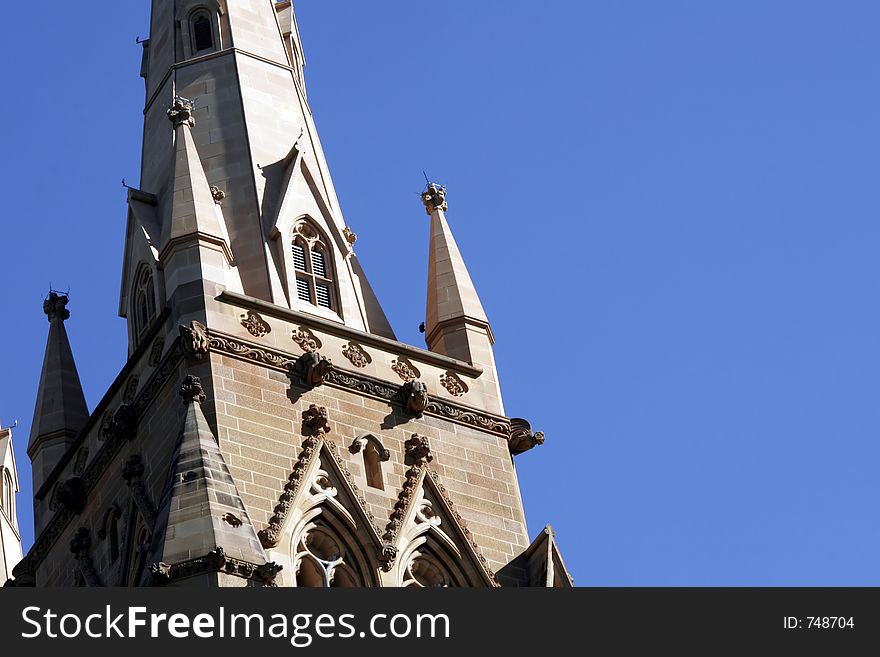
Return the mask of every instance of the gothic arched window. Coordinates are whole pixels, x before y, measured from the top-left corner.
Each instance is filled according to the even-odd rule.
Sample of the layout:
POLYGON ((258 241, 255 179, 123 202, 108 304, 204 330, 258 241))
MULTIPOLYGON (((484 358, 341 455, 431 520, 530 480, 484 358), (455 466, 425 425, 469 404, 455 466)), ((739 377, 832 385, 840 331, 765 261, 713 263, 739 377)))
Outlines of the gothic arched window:
POLYGON ((347 561, 347 551, 342 541, 324 527, 313 524, 306 528, 297 546, 296 561, 296 586, 314 588, 350 588, 364 586, 361 580, 347 561))
POLYGON ((150 325, 156 313, 156 299, 154 282, 152 271, 147 267, 143 267, 136 280, 133 308, 135 332, 137 338, 143 337, 150 325))
POLYGON ((299 301, 330 310, 337 310, 337 305, 333 273, 332 253, 328 242, 310 222, 303 220, 295 226, 291 243, 292 261, 295 274, 296 296, 299 301))
POLYGON ((192 14, 190 18, 190 33, 192 41, 192 52, 195 54, 214 49, 214 28, 211 16, 207 10, 203 9, 199 9, 192 14))
POLYGON ((10 520, 14 519, 14 501, 15 491, 11 473, 8 469, 0 468, 0 485, 2 485, 2 496, 0 496, 0 505, 10 520))

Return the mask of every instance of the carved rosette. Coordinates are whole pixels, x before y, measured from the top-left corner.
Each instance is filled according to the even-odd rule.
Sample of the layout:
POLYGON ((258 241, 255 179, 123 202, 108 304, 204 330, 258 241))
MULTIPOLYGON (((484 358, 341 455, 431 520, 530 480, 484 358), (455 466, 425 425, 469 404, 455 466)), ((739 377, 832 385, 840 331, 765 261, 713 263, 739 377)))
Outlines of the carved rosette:
POLYGON ((185 404, 194 403, 202 403, 207 399, 199 377, 188 375, 184 380, 180 386, 179 393, 185 404))
POLYGON ((342 354, 356 367, 359 368, 363 368, 372 363, 372 358, 363 347, 356 343, 351 342, 343 348, 342 354))
POLYGON ((203 358, 208 354, 210 343, 210 339, 207 332, 207 328, 199 322, 194 320, 189 327, 180 325, 179 330, 181 338, 181 344, 186 355, 192 358, 199 359, 203 358))
POLYGON ((421 418, 429 402, 427 385, 422 382, 413 380, 405 383, 401 386, 400 397, 405 410, 407 414, 417 418, 421 418))
POLYGON ((391 366, 393 371, 405 382, 413 381, 421 377, 421 372, 408 360, 402 357, 393 361, 391 366))
POLYGON ((421 197, 426 209, 426 213, 430 216, 435 210, 448 211, 448 204, 446 198, 446 190, 445 186, 439 186, 434 183, 429 183, 425 191, 422 193, 421 197))
POLYGON ((271 333, 271 326, 257 313, 253 311, 248 311, 247 313, 242 315, 240 319, 241 324, 253 337, 263 337, 271 333))
POLYGON ((309 329, 302 327, 292 332, 292 340, 305 352, 311 352, 319 350, 323 346, 322 343, 309 329))
POLYGON ((129 405, 135 400, 140 378, 136 375, 131 377, 131 378, 126 386, 123 398, 124 403, 129 405))
POLYGON ((70 312, 66 309, 69 299, 67 295, 60 295, 55 292, 50 292, 43 305, 44 312, 47 316, 49 322, 57 320, 64 321, 70 318, 70 312))
POLYGON ((154 367, 158 365, 161 361, 161 359, 165 345, 165 337, 159 337, 154 341, 149 358, 149 364, 154 367))
POLYGON ((431 451, 429 440, 427 437, 417 434, 413 434, 411 438, 405 442, 404 446, 406 456, 414 461, 415 463, 424 465, 433 461, 433 455, 431 451))
POLYGON ((452 395, 456 397, 460 397, 466 394, 470 390, 464 382, 455 372, 448 371, 441 377, 440 381, 444 388, 452 395))
POLYGON ((195 120, 193 115, 194 109, 193 102, 177 95, 173 100, 171 108, 167 111, 167 116, 172 123, 175 129, 183 125, 188 125, 191 129, 195 124, 195 120))
POLYGON ((545 440, 543 432, 535 432, 533 433, 529 422, 523 419, 517 418, 511 419, 511 428, 508 443, 511 454, 515 456, 530 450, 539 445, 543 445, 545 440))
POLYGON ((302 414, 304 427, 310 436, 321 436, 330 433, 329 416, 326 408, 313 404, 302 414))

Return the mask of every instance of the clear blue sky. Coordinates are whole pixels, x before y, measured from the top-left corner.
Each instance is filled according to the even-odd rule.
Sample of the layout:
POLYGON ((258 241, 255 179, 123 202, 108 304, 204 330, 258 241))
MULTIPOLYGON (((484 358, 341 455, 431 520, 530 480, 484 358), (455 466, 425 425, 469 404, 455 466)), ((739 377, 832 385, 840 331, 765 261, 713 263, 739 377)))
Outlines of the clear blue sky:
MULTIPOLYGON (((443 3, 298 0, 310 97, 347 219, 359 236, 358 253, 401 339, 421 345, 429 227, 418 197, 424 171, 449 187, 449 218, 496 332, 496 351, 508 413, 528 418, 548 435, 546 445, 516 459, 532 535, 552 522, 571 572, 582 585, 880 585, 880 388, 880 267, 877 207, 880 106, 880 3, 867 1, 613 2, 448 0, 443 3)), ((125 360, 125 323, 116 317, 125 210, 121 178, 137 182, 143 94, 135 37, 148 35, 148 0, 96 0, 48 6, 36 14, 33 4, 6 3, 0 34, 6 94, 2 112, 2 244, 0 415, 6 424, 19 419, 16 440, 24 490, 19 502, 26 543, 32 542, 26 446, 47 326, 39 304, 49 285, 72 291, 70 333, 88 401, 93 408, 125 360)))

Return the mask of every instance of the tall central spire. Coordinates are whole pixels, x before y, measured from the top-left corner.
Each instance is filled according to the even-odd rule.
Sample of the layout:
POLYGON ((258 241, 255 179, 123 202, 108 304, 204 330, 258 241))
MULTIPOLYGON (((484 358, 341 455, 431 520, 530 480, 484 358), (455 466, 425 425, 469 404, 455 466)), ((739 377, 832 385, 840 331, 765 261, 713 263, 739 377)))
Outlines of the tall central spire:
MULTIPOLYGON (((182 204, 197 201, 181 191, 181 184, 204 196, 210 190, 220 209, 233 275, 244 295, 386 337, 395 337, 352 249, 352 231, 345 223, 305 93, 303 73, 304 60, 292 4, 267 0, 153 0, 150 40, 145 42, 142 72, 146 87, 145 125, 140 188, 131 200, 120 311, 133 324, 140 277, 145 268, 163 271, 155 277, 156 314, 193 293, 179 291, 175 268, 162 260, 177 229, 171 225, 182 204), (170 131, 165 117, 177 98, 191 99, 192 126, 170 131), (181 138, 193 184, 181 179, 181 138), (299 236, 307 259, 303 263, 295 244, 299 236)), ((134 325, 131 333, 133 350, 146 327, 134 325)))

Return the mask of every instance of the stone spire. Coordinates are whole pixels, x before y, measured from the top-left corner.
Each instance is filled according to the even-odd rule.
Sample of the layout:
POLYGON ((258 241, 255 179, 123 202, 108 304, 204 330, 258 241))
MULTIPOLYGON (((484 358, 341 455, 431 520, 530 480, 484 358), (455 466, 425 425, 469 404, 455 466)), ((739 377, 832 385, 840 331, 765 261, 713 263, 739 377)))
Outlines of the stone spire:
MULTIPOLYGON (((210 234, 216 249, 234 263, 235 282, 211 281, 204 286, 206 298, 215 292, 212 283, 263 301, 344 324, 355 329, 391 338, 395 336, 347 238, 353 232, 345 223, 305 92, 303 73, 304 58, 292 2, 264 0, 175 0, 153 0, 150 37, 145 47, 142 68, 147 93, 140 189, 153 197, 163 237, 159 250, 163 257, 159 268, 166 272, 165 298, 174 309, 174 271, 169 278, 166 266, 182 230, 191 236, 193 216, 200 222, 199 234, 204 246, 210 234), (321 299, 314 288, 306 300, 302 286, 312 272, 297 272, 292 251, 294 236, 303 225, 325 257, 321 299), (222 196, 222 245, 215 228, 204 234, 202 228, 212 223, 207 190, 214 188, 222 196), (164 115, 170 106, 178 135, 175 153, 169 148, 164 115), (195 15, 211 22, 211 31, 194 26, 195 15), (195 107, 180 105, 181 96, 195 100, 195 107)), ((140 261, 149 261, 149 252, 129 248, 120 299, 125 303, 140 261)), ((178 271, 196 272, 181 256, 178 271)), ((140 231, 132 229, 131 241, 141 241, 140 231)), ((173 317, 170 324, 189 319, 173 317)), ((209 265, 201 271, 218 271, 209 265)), ((150 210, 135 206, 144 215, 150 210)))
POLYGON ((192 134, 195 123, 193 102, 181 97, 175 97, 167 115, 175 130, 175 153, 173 183, 170 200, 171 208, 170 218, 164 225, 160 258, 166 273, 166 289, 169 299, 178 286, 198 280, 209 280, 225 288, 241 292, 241 286, 237 271, 234 267, 225 221, 221 208, 225 193, 209 184, 192 134), (175 255, 195 247, 199 249, 199 257, 183 256, 180 263, 174 263, 175 255), (200 267, 191 267, 194 260, 199 262, 200 267))
POLYGON ((206 396, 199 378, 189 375, 180 386, 180 394, 186 407, 186 411, 160 505, 147 564, 155 567, 144 575, 154 581, 142 583, 162 584, 174 567, 190 560, 220 554, 258 566, 264 566, 266 561, 264 552, 218 444, 201 408, 206 396))
POLYGON ((494 373, 494 357, 492 351, 494 337, 489 322, 464 261, 453 236, 445 215, 448 206, 445 188, 430 182, 421 196, 427 212, 431 219, 431 228, 426 319, 426 341, 430 350, 485 368, 490 367, 494 373))
POLYGON ((27 453, 31 460, 34 490, 38 490, 73 442, 90 417, 64 323, 70 314, 66 307, 69 301, 67 296, 51 292, 42 306, 49 320, 49 332, 27 453))

